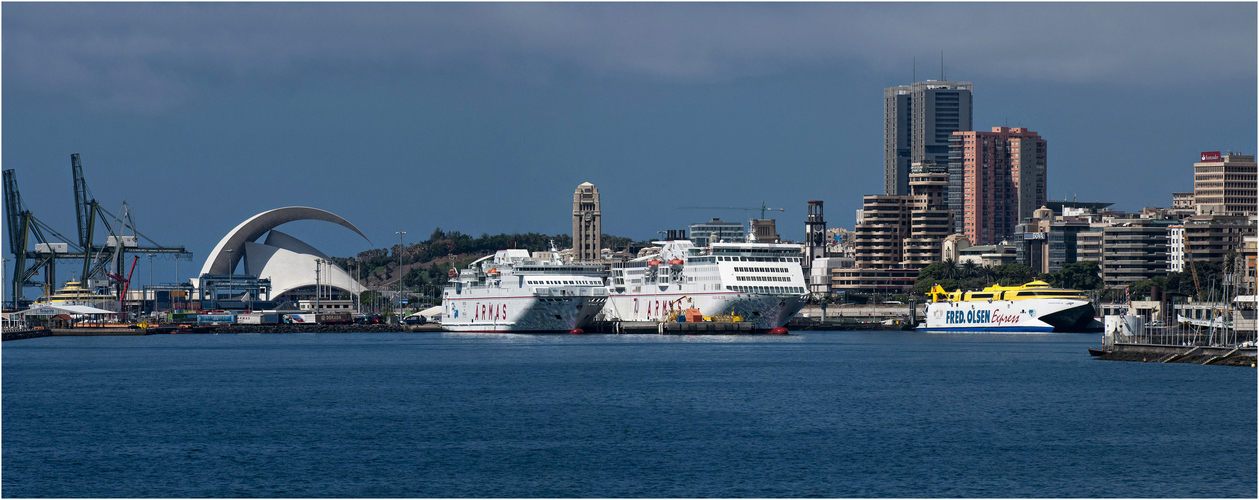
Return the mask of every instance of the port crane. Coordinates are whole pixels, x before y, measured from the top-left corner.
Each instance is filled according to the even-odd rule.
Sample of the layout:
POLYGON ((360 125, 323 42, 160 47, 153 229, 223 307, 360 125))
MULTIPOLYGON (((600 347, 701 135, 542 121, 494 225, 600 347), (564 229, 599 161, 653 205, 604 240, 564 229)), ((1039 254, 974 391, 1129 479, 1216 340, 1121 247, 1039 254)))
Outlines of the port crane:
POLYGON ((19 306, 23 298, 23 289, 27 286, 48 288, 56 286, 55 264, 57 260, 82 261, 82 279, 86 285, 89 279, 108 276, 108 269, 113 269, 115 275, 121 275, 126 254, 172 254, 177 258, 191 258, 193 254, 182 247, 165 247, 137 231, 129 206, 124 201, 121 218, 101 207, 88 188, 84 176, 79 154, 71 154, 71 164, 78 239, 73 240, 62 235, 34 217, 29 209, 22 203, 14 169, 3 171, 6 219, 11 252, 15 257, 12 298, 14 307, 19 306), (106 240, 103 245, 96 242, 98 220, 104 230, 106 240), (41 283, 32 280, 42 266, 45 272, 41 283), (33 252, 29 247, 32 235, 37 243, 33 252), (44 233, 54 236, 61 242, 51 241, 44 233), (152 246, 140 246, 141 238, 152 246))
POLYGON ((690 206, 679 207, 679 209, 696 209, 719 210, 734 210, 753 211, 760 210, 761 214, 761 219, 764 219, 766 212, 776 210, 780 212, 784 212, 785 208, 777 208, 769 207, 763 202, 761 207, 758 208, 754 207, 742 207, 726 206, 712 207, 690 206))
POLYGON ((105 273, 106 276, 121 283, 120 297, 125 297, 129 284, 134 273, 136 263, 139 259, 139 255, 135 255, 131 264, 130 271, 125 279, 121 276, 121 271, 117 273, 105 273))
POLYGON ((22 200, 17 183, 16 171, 12 169, 3 170, 3 178, 7 229, 11 251, 14 256, 14 266, 12 275, 12 304, 18 308, 24 287, 41 287, 47 292, 56 285, 55 274, 56 260, 72 258, 81 250, 75 243, 35 217, 22 200), (42 267, 44 271, 44 280, 40 282, 33 280, 42 267), (36 243, 34 250, 29 249, 32 238, 36 243), (47 236, 55 236, 59 241, 53 241, 47 236))

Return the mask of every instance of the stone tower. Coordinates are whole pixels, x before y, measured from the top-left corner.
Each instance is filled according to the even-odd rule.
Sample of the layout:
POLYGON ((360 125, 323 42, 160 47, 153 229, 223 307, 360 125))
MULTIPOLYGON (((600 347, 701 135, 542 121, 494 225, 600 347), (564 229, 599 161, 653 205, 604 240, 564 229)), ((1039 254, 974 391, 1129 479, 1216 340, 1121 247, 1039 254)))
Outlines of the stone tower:
POLYGON ((574 194, 573 209, 573 254, 575 262, 597 262, 600 258, 601 215, 599 193, 597 187, 587 182, 578 186, 574 194))

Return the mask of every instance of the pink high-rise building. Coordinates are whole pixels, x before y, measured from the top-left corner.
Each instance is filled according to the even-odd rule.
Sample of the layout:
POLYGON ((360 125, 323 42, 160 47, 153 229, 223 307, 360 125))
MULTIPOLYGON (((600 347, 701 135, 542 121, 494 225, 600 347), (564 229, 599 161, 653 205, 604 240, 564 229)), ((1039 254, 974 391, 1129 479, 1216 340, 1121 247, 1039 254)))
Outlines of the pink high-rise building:
POLYGON ((957 214, 962 220, 961 229, 974 245, 992 245, 1014 236, 1016 226, 1046 202, 1046 141, 1036 133, 1025 128, 993 127, 991 132, 969 131, 954 132, 950 156, 951 164, 959 165, 962 176, 962 214, 957 214))

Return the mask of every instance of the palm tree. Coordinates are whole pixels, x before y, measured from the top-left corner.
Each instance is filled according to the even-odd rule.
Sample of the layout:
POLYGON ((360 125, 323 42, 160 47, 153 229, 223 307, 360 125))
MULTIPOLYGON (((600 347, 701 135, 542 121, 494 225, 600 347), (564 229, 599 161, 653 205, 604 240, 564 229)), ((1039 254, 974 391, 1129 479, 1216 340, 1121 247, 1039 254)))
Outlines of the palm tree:
POLYGON ((993 266, 989 265, 984 265, 980 272, 986 283, 990 285, 996 280, 997 274, 993 266))
POLYGON ((969 260, 962 264, 962 275, 963 279, 969 279, 979 277, 979 273, 978 271, 979 265, 972 260, 969 260))
POLYGON ((947 279, 958 279, 958 271, 957 262, 953 258, 949 258, 943 261, 946 266, 942 273, 942 278, 947 279))

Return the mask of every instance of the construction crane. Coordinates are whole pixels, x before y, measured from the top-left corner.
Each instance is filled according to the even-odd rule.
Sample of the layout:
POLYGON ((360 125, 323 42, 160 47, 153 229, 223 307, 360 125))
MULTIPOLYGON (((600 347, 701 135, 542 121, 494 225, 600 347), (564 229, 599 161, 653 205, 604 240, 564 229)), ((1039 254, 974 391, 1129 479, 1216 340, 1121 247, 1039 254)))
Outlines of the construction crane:
POLYGON ((719 207, 705 207, 693 206, 677 207, 680 209, 699 209, 722 210, 739 210, 750 211, 761 210, 761 219, 765 219, 765 212, 775 210, 782 212, 786 210, 782 208, 774 208, 766 206, 765 202, 763 202, 761 207, 757 208, 727 206, 719 207))

